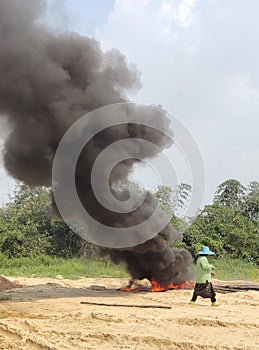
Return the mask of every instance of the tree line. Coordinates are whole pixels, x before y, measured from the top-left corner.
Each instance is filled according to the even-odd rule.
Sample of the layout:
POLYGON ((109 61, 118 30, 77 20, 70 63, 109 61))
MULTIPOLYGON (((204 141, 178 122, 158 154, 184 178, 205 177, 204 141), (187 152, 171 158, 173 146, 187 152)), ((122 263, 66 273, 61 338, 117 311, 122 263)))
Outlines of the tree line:
MULTIPOLYGON (((181 210, 186 206, 192 190, 189 184, 181 184, 173 188, 166 186, 159 186, 154 193, 161 208, 171 215, 171 225, 183 234, 183 242, 172 242, 171 246, 183 247, 190 251, 194 256, 202 245, 207 245, 221 257, 227 256, 234 258, 238 258, 258 264, 259 260, 259 182, 253 181, 246 187, 234 179, 229 179, 218 186, 212 203, 207 205, 191 218, 182 217, 181 210)), ((69 227, 53 213, 50 196, 50 189, 42 187, 32 188, 20 184, 8 204, 0 209, 0 252, 10 258, 40 255, 47 255, 61 257, 70 257, 86 255, 94 257, 97 249, 94 245, 85 241, 71 231, 69 227)))
POLYGON ((195 218, 191 218, 184 232, 183 243, 188 250, 194 255, 200 248, 201 244, 207 245, 216 252, 219 257, 227 256, 233 258, 238 258, 259 264, 259 183, 255 181, 250 182, 247 187, 243 186, 240 182, 234 179, 229 179, 218 186, 213 200, 212 204, 206 206, 196 214, 195 218))

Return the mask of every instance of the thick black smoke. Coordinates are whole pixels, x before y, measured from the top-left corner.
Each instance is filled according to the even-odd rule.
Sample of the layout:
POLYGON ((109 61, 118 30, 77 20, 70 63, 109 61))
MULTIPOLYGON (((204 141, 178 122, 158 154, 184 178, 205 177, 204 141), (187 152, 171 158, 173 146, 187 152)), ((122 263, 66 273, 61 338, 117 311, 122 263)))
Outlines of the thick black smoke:
MULTIPOLYGON (((126 58, 115 49, 105 53, 101 51, 99 43, 95 40, 72 33, 57 36, 50 30, 36 23, 45 6, 45 2, 40 0, 23 1, 19 0, 0 0, 0 115, 7 116, 11 132, 5 144, 4 155, 4 164, 10 175, 31 186, 51 186, 52 174, 52 164, 57 147, 63 135, 74 122, 88 112, 106 105, 127 100, 127 90, 140 87, 139 73, 128 65, 126 58)), ((79 158, 76 173, 76 184, 80 199, 89 214, 102 223, 114 227, 127 227, 136 225, 149 217, 156 208, 156 202, 149 192, 142 206, 131 214, 115 213, 103 207, 94 196, 91 185, 91 168, 98 154, 109 145, 118 140, 136 137, 150 141, 162 148, 169 146, 170 140, 161 132, 147 126, 131 123, 126 123, 111 127, 98 133, 85 147, 79 158)), ((124 262, 132 276, 137 278, 152 277, 162 282, 170 280, 178 282, 189 277, 191 257, 186 250, 167 250, 167 243, 178 236, 169 225, 150 241, 135 247, 121 250, 103 248, 101 253, 109 255, 114 262, 124 262)), ((119 199, 125 195, 115 191, 117 181, 125 181, 139 155, 143 157, 151 157, 150 150, 140 147, 136 155, 136 159, 126 159, 113 169, 110 178, 110 184, 114 197, 119 199)), ((150 116, 157 119, 156 123, 164 130, 168 130, 169 122, 164 112, 154 108, 150 116)))

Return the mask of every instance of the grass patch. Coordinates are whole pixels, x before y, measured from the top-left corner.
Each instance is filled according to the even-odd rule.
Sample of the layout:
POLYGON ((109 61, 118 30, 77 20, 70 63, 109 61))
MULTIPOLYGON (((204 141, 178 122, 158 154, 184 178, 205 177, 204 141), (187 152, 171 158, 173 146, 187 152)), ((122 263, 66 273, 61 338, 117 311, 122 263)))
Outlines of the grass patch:
MULTIPOLYGON (((84 277, 93 278, 97 277, 102 278, 127 278, 130 277, 122 265, 115 265, 108 260, 101 259, 97 260, 81 258, 76 258, 68 259, 46 256, 41 256, 30 258, 29 257, 23 258, 8 259, 2 254, 0 254, 0 274, 7 276, 12 276, 16 277, 23 276, 45 277, 54 278, 58 275, 68 279, 76 279, 80 277, 84 277)), ((222 259, 210 258, 210 262, 216 266, 216 278, 222 280, 236 280, 259 281, 259 268, 254 264, 235 259, 222 259)))
POLYGON ((215 266, 216 278, 222 280, 236 280, 255 281, 259 281, 259 271, 258 266, 252 263, 246 262, 240 259, 232 259, 226 258, 218 260, 215 258, 210 258, 210 262, 215 266))
POLYGON ((12 276, 16 277, 20 276, 31 277, 29 276, 40 277, 45 277, 54 278, 58 275, 60 275, 64 278, 71 279, 76 279, 80 277, 108 277, 119 278, 128 277, 128 275, 122 266, 113 265, 111 262, 103 260, 95 260, 80 258, 76 258, 68 259, 45 256, 33 257, 34 258, 29 257, 9 259, 0 254, 0 274, 7 276, 12 276))

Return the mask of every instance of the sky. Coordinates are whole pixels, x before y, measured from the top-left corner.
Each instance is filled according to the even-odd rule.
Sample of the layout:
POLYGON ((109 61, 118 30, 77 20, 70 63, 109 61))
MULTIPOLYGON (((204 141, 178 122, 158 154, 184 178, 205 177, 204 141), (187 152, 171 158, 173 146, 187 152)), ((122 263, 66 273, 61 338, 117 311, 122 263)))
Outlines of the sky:
MULTIPOLYGON (((200 181, 204 183, 204 195, 198 206, 212 202, 217 185, 230 178, 238 179, 245 187, 251 180, 259 181, 259 142, 257 134, 259 129, 259 2, 255 0, 110 0, 101 1, 79 0, 49 0, 48 10, 42 21, 53 27, 58 31, 74 31, 84 35, 96 38, 104 51, 116 48, 126 56, 129 63, 135 65, 141 74, 142 87, 139 91, 130 93, 130 99, 136 102, 161 105, 181 123, 183 133, 178 134, 179 144, 164 152, 173 164, 179 183, 187 182, 198 187, 197 180, 193 183, 193 171, 190 159, 192 150, 187 154, 182 153, 186 136, 193 139, 189 146, 201 155, 202 163, 197 165, 200 169, 200 181), (202 175, 203 171, 204 166, 205 180, 202 175)), ((154 170, 155 166, 149 165, 136 170, 134 177, 141 184, 148 188, 154 189, 161 181, 159 171, 154 170)), ((0 187, 1 197, 0 204, 4 202, 8 193, 12 191, 14 183, 0 166, 0 187)))

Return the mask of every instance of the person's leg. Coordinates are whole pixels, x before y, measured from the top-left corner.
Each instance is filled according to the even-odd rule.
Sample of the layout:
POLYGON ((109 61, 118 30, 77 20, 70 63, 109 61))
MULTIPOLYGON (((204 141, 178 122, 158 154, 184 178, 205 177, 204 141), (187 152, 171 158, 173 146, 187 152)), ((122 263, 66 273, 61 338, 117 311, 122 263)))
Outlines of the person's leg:
POLYGON ((216 294, 214 289, 212 283, 210 283, 211 293, 211 300, 212 306, 218 306, 219 304, 216 300, 216 294))
POLYGON ((190 302, 191 305, 195 305, 195 303, 197 299, 197 295, 194 287, 194 291, 191 299, 190 302))
POLYGON ((195 302, 197 300, 197 296, 195 292, 194 291, 191 301, 195 302))
POLYGON ((216 294, 212 286, 212 291, 211 302, 212 304, 210 305, 215 306, 219 306, 219 304, 216 300, 216 294))

